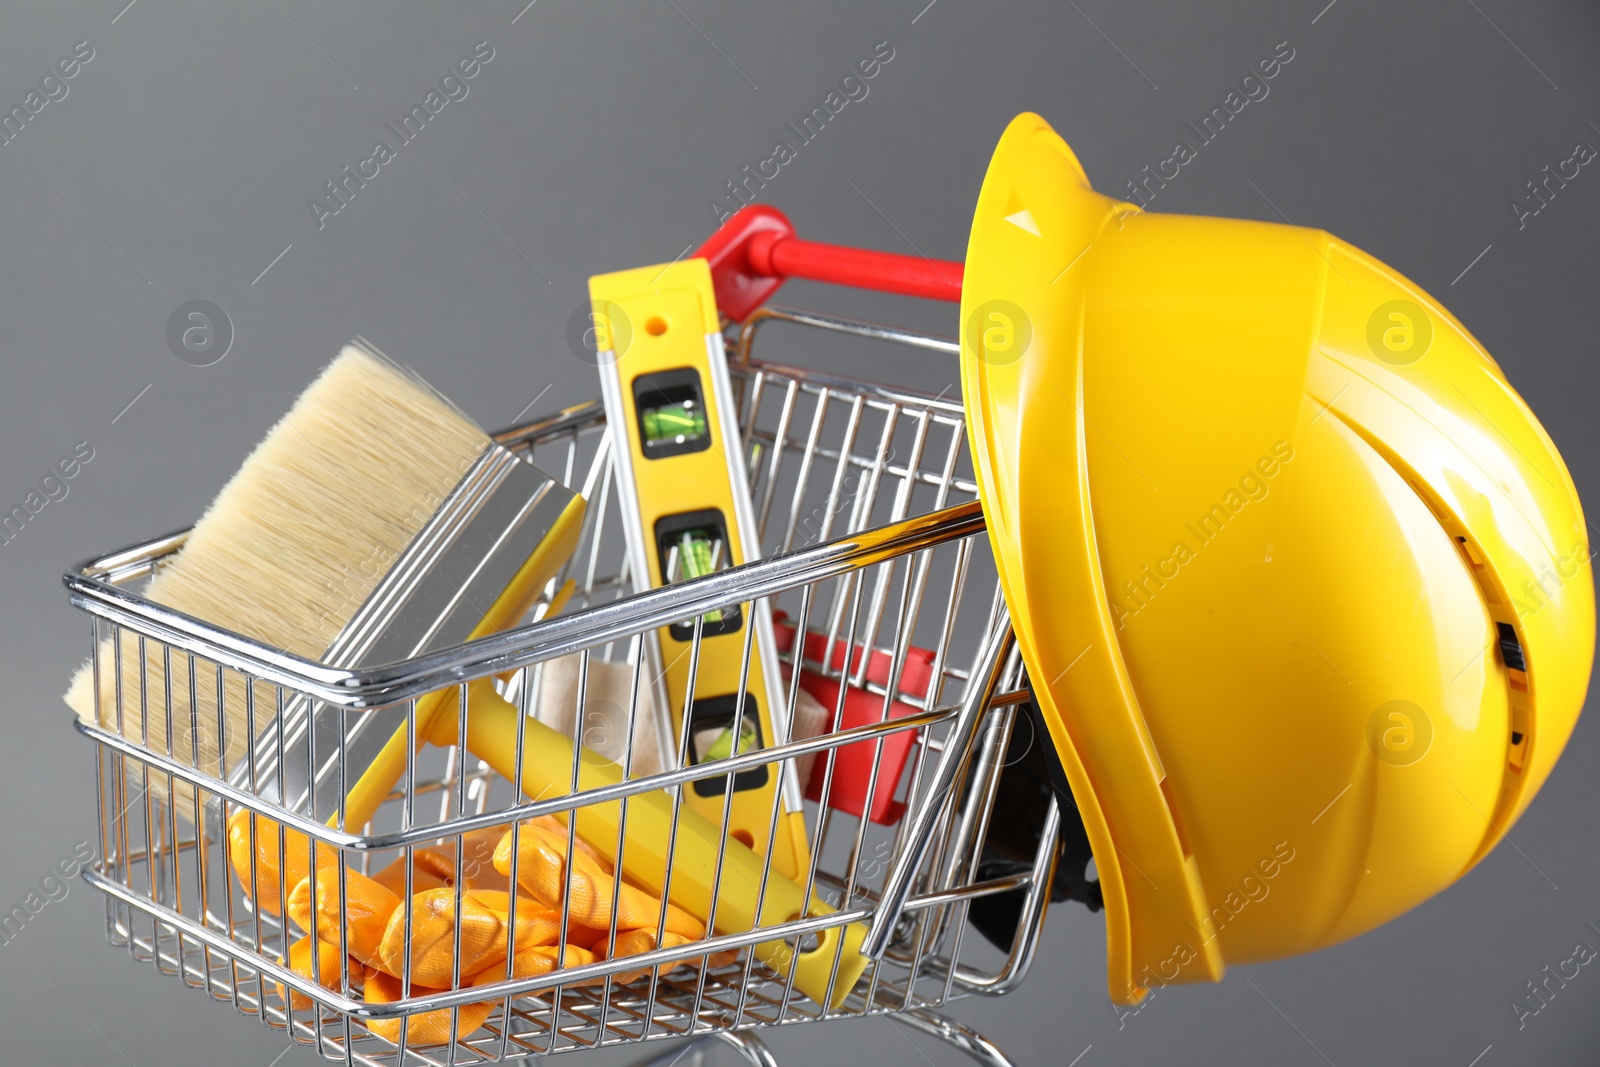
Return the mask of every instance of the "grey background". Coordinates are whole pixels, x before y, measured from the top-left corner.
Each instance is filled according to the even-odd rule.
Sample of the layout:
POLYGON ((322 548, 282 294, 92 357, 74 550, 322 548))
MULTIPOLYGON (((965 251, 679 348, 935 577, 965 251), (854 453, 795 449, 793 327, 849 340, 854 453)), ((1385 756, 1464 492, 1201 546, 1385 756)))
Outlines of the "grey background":
MULTIPOLYGON (((0 556, 7 741, 0 749, 0 911, 20 902, 51 863, 94 833, 90 753, 57 696, 86 650, 87 624, 64 603, 55 578, 72 560, 190 522, 294 394, 356 332, 418 368, 487 426, 597 395, 592 369, 569 355, 564 327, 590 273, 669 260, 714 227, 707 202, 882 39, 893 43, 893 62, 765 191, 810 237, 958 259, 987 155, 1005 122, 1023 108, 1044 113, 1109 192, 1160 158, 1280 40, 1293 44, 1294 62, 1151 206, 1323 226, 1396 266, 1443 299, 1495 355, 1563 451, 1585 500, 1600 499, 1595 417, 1595 236, 1600 219, 1600 173, 1591 165, 1520 232, 1506 201, 1581 138, 1600 146, 1600 13, 1586 0, 1560 2, 1112 3, 772 3, 477 0, 431 5, 375 2, 124 0, 8 1, 0 11, 0 101, 9 109, 80 39, 96 56, 0 155, 0 500, 9 508, 78 440, 92 443, 96 457, 0 556), (319 232, 306 203, 482 39, 496 52, 470 89, 319 232), (169 312, 194 297, 221 304, 238 334, 226 359, 202 369, 174 359, 164 337, 169 312)), ((1595 1062, 1600 1028, 1600 974, 1589 967, 1519 1033, 1509 1000, 1581 940, 1600 947, 1599 724, 1591 714, 1513 837, 1459 885, 1385 928, 1311 957, 1234 971, 1221 986, 1165 990, 1121 1026, 1105 1000, 1102 919, 1070 906, 1051 913, 1034 973, 1017 995, 953 1008, 1027 1064, 1495 1064, 1595 1062)), ((284 1049, 280 1038, 103 945, 100 901, 80 883, 0 951, 0 1063, 268 1066, 284 1049)), ((954 1052, 875 1020, 780 1032, 771 1042, 789 1060, 958 1063, 954 1052)), ((786 301, 954 333, 952 308, 792 284, 786 301)), ((934 386, 953 380, 954 366, 892 352, 851 360, 860 375, 934 386)), ((295 1049, 280 1064, 314 1062, 295 1049)))

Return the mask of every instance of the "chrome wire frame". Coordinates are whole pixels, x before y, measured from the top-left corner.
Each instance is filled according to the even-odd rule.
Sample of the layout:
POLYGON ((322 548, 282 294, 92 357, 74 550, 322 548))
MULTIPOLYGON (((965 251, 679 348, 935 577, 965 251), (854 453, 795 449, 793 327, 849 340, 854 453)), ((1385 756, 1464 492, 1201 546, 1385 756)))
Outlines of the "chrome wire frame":
MULTIPOLYGON (((812 313, 764 308, 729 342, 763 559, 630 596, 601 404, 584 404, 495 435, 589 500, 579 547, 524 626, 445 651, 367 670, 334 669, 149 602, 135 588, 183 545, 183 531, 82 563, 63 577, 71 600, 91 617, 97 722, 77 725, 94 743, 101 858, 83 877, 105 895, 109 941, 338 1063, 466 1066, 646 1040, 721 1036, 753 1060, 770 1059, 752 1029, 826 1019, 897 1012, 986 1062, 1005 1062, 989 1042, 935 1012, 949 998, 1013 989, 1032 961, 1053 871, 1055 834, 1047 832, 1032 872, 979 881, 977 871, 1015 708, 1027 695, 976 500, 960 402, 750 359, 756 328, 772 321, 949 351, 954 342, 812 313), (456 909, 480 873, 466 857, 480 835, 511 836, 506 885, 517 885, 524 827, 539 816, 560 816, 573 855, 576 808, 619 802, 661 789, 674 797, 668 868, 687 784, 719 778, 731 803, 733 775, 788 761, 807 767, 810 867, 796 882, 838 910, 722 934, 616 958, 621 880, 613 881, 612 918, 589 962, 516 978, 504 945, 497 965, 464 977, 460 927, 455 927, 450 982, 435 988, 412 982, 418 857, 453 865, 456 909), (669 623, 692 625, 691 692, 707 613, 738 606, 746 619, 762 597, 801 636, 783 657, 791 722, 806 675, 839 683, 831 720, 839 724, 848 692, 876 697, 877 719, 695 763, 686 730, 659 770, 635 774, 635 729, 645 643, 669 623), (453 688, 458 737, 467 735, 467 683, 487 677, 520 709, 514 780, 523 780, 523 737, 549 671, 577 671, 573 741, 589 743, 587 687, 601 663, 629 668, 618 785, 578 792, 577 757, 566 793, 529 800, 464 748, 419 745, 419 698, 453 688), (350 718, 383 709, 403 711, 408 753, 404 774, 371 822, 347 826, 344 813, 284 807, 257 777, 229 778, 275 712, 302 695, 341 737, 350 718), (346 914, 349 875, 401 865, 405 953, 399 998, 369 1004, 345 928, 318 931, 318 907, 303 936, 337 946, 336 974, 313 951, 310 979, 285 964, 297 930, 255 899, 289 896, 282 837, 271 837, 272 822, 300 832, 341 860, 312 870, 308 880, 346 914), (803 951, 821 928, 872 925, 875 960, 837 1008, 823 1009, 751 949, 780 940, 803 951), (999 969, 986 973, 963 956, 966 907, 980 895, 1025 893, 1015 944, 999 969), (833 803, 837 754, 849 745, 871 746, 865 795, 891 794, 906 815, 878 823, 833 803), (249 875, 229 869, 229 825, 248 812, 249 875), (418 1042, 424 1012, 448 1021, 448 1041, 418 1042), (910 737, 898 782, 881 757, 902 734, 910 737), (276 874, 260 862, 258 829, 277 842, 276 874), (462 1014, 492 1004, 484 1025, 462 1024, 462 1014), (374 1032, 401 1019, 397 1041, 374 1032)), ((567 864, 556 959, 568 957, 573 864, 567 864)), ((278 753, 316 766, 318 730, 307 730, 309 751, 278 753)), ((505 930, 534 899, 510 893, 505 930)))

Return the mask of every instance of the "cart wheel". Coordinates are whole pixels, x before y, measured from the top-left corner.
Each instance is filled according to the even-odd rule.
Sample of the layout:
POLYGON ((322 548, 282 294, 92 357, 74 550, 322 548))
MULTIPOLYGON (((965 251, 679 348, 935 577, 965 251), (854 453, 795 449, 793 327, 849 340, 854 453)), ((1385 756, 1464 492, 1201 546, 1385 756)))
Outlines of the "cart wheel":
POLYGON ((778 1067, 776 1059, 767 1045, 758 1036, 746 1031, 720 1031, 713 1034, 702 1034, 679 1046, 674 1046, 654 1057, 637 1065, 637 1067, 671 1067, 674 1063, 680 1067, 703 1067, 705 1054, 709 1045, 715 1041, 720 1040, 736 1049, 744 1059, 754 1067, 778 1067), (692 1049, 695 1054, 692 1058, 685 1058, 692 1049))
POLYGON ((903 1021, 915 1029, 935 1037, 967 1054, 970 1058, 989 1067, 1013 1067, 1013 1062, 987 1037, 963 1024, 931 1010, 917 1009, 889 1016, 891 1020, 903 1021))
POLYGON ((750 1031, 720 1031, 716 1036, 735 1049, 754 1067, 778 1067, 777 1061, 767 1044, 750 1031))

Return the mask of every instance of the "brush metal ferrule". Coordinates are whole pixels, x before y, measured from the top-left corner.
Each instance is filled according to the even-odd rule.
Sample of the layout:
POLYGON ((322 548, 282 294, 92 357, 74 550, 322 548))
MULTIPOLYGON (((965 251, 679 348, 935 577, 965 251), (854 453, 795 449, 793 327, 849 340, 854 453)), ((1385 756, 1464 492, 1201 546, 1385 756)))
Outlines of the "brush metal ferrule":
MULTIPOLYGON (((489 443, 331 643, 322 661, 330 666, 352 669, 386 665, 469 641, 490 610, 556 526, 576 494, 537 467, 498 443, 489 443)), ((323 822, 339 813, 342 799, 406 722, 410 703, 366 711, 341 711, 295 695, 254 739, 254 759, 242 759, 229 778, 233 784, 323 822)))

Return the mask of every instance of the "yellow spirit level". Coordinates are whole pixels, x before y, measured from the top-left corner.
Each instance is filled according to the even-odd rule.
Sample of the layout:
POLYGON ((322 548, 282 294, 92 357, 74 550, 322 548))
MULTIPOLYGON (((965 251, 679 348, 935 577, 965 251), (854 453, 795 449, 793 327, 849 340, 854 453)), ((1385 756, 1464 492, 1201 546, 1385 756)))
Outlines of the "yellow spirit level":
MULTIPOLYGON (((760 552, 711 275, 706 260, 698 258, 590 278, 602 388, 614 454, 617 489, 635 592, 742 564, 760 552)), ((650 672, 662 681, 676 740, 688 731, 687 759, 696 764, 787 742, 791 737, 768 602, 756 599, 747 612, 739 605, 707 613, 700 621, 703 642, 689 694, 694 626, 682 623, 663 627, 648 658, 659 656, 663 666, 650 672), (752 626, 746 687, 739 690, 748 626, 752 626)), ((692 781, 684 787, 690 805, 717 823, 728 803, 728 834, 760 853, 767 849, 775 802, 777 815, 771 846, 773 868, 791 878, 801 877, 809 865, 802 796, 793 760, 740 771, 731 777, 719 776, 692 781)))

